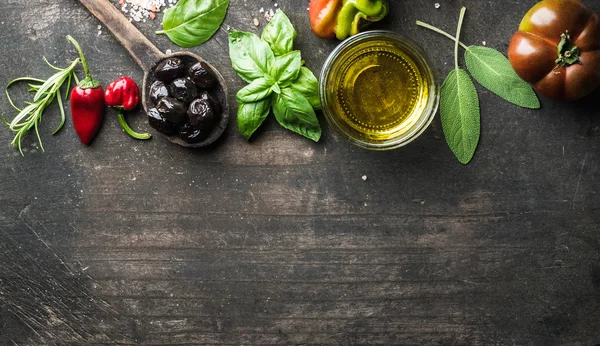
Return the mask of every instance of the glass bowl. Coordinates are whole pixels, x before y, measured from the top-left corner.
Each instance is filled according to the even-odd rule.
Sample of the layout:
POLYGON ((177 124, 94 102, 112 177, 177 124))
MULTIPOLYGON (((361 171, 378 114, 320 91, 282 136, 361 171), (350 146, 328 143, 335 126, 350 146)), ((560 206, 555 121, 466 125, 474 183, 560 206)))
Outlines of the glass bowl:
POLYGON ((435 72, 427 56, 420 46, 402 35, 388 31, 367 31, 354 36, 342 42, 330 55, 326 61, 320 76, 320 95, 324 114, 330 126, 351 143, 363 148, 373 150, 387 150, 399 148, 411 142, 424 132, 435 116, 439 103, 439 87, 435 72))

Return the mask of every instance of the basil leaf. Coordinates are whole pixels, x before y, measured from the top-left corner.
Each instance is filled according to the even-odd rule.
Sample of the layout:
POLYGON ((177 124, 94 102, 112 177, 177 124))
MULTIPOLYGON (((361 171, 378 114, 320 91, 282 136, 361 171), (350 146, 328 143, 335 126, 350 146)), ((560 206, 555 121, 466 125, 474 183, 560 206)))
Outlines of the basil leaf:
POLYGON ((518 76, 512 67, 509 60, 501 53, 491 48, 478 46, 471 46, 466 49, 465 56, 467 68, 471 74, 481 85, 507 101, 524 108, 536 109, 540 109, 540 102, 532 87, 518 76))
POLYGON ((182 47, 188 48, 200 45, 212 37, 221 25, 225 17, 230 0, 180 0, 174 7, 167 9, 164 15, 162 26, 164 30, 155 32, 158 34, 166 34, 172 42, 182 47))
POLYGON ((297 37, 297 33, 289 19, 284 13, 283 11, 278 11, 265 28, 262 33, 261 38, 268 43, 276 56, 280 56, 292 52, 294 39, 297 37))
POLYGON ((265 99, 273 93, 273 84, 268 83, 268 81, 264 78, 258 78, 250 84, 245 87, 238 92, 236 98, 239 103, 250 103, 259 101, 265 99))
POLYGON ((248 141, 253 134, 262 124, 268 115, 274 98, 270 97, 261 101, 250 103, 243 103, 239 105, 237 117, 239 133, 248 141))
POLYGON ((322 108, 320 100, 319 91, 319 82, 312 72, 306 66, 302 66, 299 73, 298 78, 292 83, 291 87, 293 91, 300 93, 308 100, 314 109, 319 110, 322 108))
POLYGON ((299 134, 316 142, 318 142, 321 136, 321 128, 314 110, 310 103, 301 93, 295 92, 290 88, 284 88, 278 96, 277 94, 273 107, 273 111, 276 118, 280 125, 287 129, 299 134))
POLYGON ((468 74, 463 69, 457 68, 448 75, 441 88, 440 111, 443 130, 448 144, 450 148, 459 161, 464 164, 468 164, 472 159, 478 145, 480 136, 480 114, 479 99, 475 87, 468 74))
POLYGON ((289 85, 298 77, 300 70, 301 64, 302 64, 300 51, 293 51, 286 54, 275 58, 272 68, 272 72, 273 76, 281 87, 285 87, 289 85))
POLYGON ((238 31, 231 31, 229 34, 229 42, 230 56, 233 68, 243 80, 249 83, 258 78, 260 78, 269 73, 269 69, 275 58, 273 52, 267 43, 261 40, 257 35, 250 33, 238 31))

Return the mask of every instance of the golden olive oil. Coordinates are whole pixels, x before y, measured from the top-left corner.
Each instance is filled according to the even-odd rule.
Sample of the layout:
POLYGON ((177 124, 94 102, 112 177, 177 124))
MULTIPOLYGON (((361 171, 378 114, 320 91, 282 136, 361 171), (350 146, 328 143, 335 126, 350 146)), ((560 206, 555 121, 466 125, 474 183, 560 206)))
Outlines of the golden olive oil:
POLYGON ((331 70, 330 83, 327 87, 332 109, 338 118, 336 123, 362 140, 367 141, 385 142, 404 135, 412 129, 426 111, 430 87, 424 66, 408 52, 401 47, 391 42, 383 40, 370 40, 356 45, 344 51, 336 60, 340 63, 331 70))

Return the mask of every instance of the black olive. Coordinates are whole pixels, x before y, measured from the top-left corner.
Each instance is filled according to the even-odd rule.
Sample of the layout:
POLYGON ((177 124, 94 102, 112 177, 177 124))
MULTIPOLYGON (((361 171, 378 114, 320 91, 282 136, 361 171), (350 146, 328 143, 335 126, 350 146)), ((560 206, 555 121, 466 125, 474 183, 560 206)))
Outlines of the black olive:
POLYGON ((191 144, 199 142, 206 138, 209 132, 204 130, 196 129, 192 124, 188 122, 182 126, 179 130, 179 137, 187 143, 191 144))
POLYGON ((148 113, 148 119, 150 126, 158 131, 167 135, 174 135, 176 132, 175 126, 171 123, 166 120, 156 108, 151 108, 148 113))
POLYGON ((191 124, 195 127, 199 129, 204 130, 209 129, 215 119, 215 115, 212 107, 209 102, 201 99, 195 99, 190 105, 187 112, 188 117, 191 124))
POLYGON ((170 92, 171 96, 181 101, 186 104, 188 104, 194 100, 198 96, 198 92, 194 83, 190 80, 186 78, 179 78, 174 80, 170 86, 170 92))
POLYGON ((169 94, 169 93, 168 89, 165 84, 161 81, 155 81, 151 86, 150 88, 149 95, 151 102, 155 105, 157 105, 159 101, 163 98, 171 96, 169 94))
POLYGON ((156 108, 161 115, 168 121, 174 124, 179 124, 183 123, 187 121, 186 112, 186 108, 184 104, 180 101, 174 98, 168 97, 161 99, 156 107, 156 108))
POLYGON ((208 88, 214 84, 216 80, 216 78, 211 69, 206 63, 202 62, 198 62, 190 67, 188 74, 192 81, 200 88, 208 88))
POLYGON ((213 108, 215 115, 220 115, 222 112, 222 107, 220 101, 212 94, 207 91, 203 91, 199 93, 198 99, 204 100, 209 102, 213 108))
POLYGON ((155 69, 154 75, 157 79, 162 81, 167 84, 183 74, 184 70, 184 65, 181 59, 175 58, 169 58, 160 63, 155 69))

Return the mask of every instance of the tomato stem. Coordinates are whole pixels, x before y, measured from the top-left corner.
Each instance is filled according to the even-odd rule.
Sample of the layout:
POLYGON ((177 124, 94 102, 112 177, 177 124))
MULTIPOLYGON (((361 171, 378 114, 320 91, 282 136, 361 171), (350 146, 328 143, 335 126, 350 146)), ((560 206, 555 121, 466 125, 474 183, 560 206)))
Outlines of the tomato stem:
POLYGON ((565 33, 561 34, 561 40, 557 47, 558 51, 558 57, 556 61, 557 65, 553 70, 557 70, 563 67, 569 66, 575 64, 583 64, 580 58, 580 51, 579 47, 575 45, 571 39, 568 29, 565 33))

